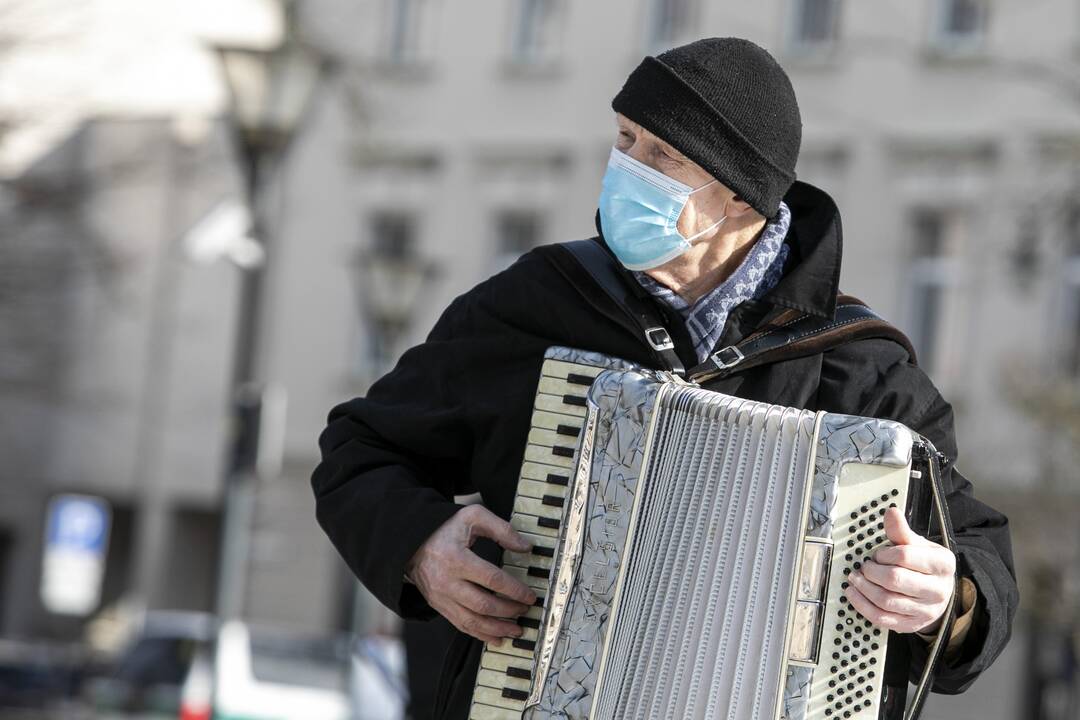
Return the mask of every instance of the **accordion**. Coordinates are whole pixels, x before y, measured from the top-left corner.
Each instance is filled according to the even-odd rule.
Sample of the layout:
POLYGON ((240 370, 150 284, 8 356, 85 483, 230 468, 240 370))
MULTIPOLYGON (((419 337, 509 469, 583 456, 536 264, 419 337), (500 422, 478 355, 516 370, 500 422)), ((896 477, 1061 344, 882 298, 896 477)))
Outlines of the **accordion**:
MULTIPOLYGON (((774 406, 706 390, 670 374, 643 369, 603 355, 559 347, 548 349, 538 387, 511 523, 534 546, 529 553, 504 552, 503 568, 536 591, 538 604, 519 620, 524 635, 483 649, 469 716, 472 720, 670 718, 820 720, 878 717, 888 633, 871 625, 844 599, 845 576, 886 542, 882 515, 890 505, 907 510, 923 472, 936 472, 931 444, 898 422, 774 406)), ((940 492, 919 490, 934 499, 942 529, 946 527, 940 492)))

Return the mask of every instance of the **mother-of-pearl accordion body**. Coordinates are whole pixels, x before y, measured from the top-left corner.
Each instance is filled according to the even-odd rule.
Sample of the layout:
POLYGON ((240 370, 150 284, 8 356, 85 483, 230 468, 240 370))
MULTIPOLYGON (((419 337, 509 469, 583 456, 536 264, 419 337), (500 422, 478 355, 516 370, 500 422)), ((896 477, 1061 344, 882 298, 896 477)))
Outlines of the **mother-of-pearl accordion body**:
POLYGON ((502 567, 535 590, 538 604, 520 619, 523 637, 484 647, 469 716, 472 720, 669 718, 821 720, 877 717, 888 635, 857 613, 843 596, 846 575, 886 541, 882 517, 889 506, 906 507, 914 447, 925 449, 925 440, 897 422, 774 406, 704 390, 667 374, 649 371, 594 353, 552 347, 544 361, 511 524, 534 545, 530 553, 505 552, 502 567))

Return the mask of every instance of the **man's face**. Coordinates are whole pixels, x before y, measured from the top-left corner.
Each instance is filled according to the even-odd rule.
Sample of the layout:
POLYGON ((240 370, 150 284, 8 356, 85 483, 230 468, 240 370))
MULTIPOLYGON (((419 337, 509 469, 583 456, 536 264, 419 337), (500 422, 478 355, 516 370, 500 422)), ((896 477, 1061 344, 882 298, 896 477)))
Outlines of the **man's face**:
MULTIPOLYGON (((714 179, 710 174, 672 146, 643 127, 616 111, 617 134, 615 147, 640 162, 664 174, 693 188, 699 188, 714 179)), ((684 237, 690 237, 725 217, 738 218, 750 213, 759 218, 750 207, 721 182, 717 182, 690 196, 677 222, 677 228, 684 237)), ((698 242, 706 241, 717 233, 712 233, 703 236, 698 242)), ((729 220, 728 226, 736 224, 729 220)))
POLYGON ((619 150, 660 172, 691 187, 696 188, 712 180, 711 175, 672 146, 643 127, 620 113, 616 112, 617 134, 615 145, 619 150))

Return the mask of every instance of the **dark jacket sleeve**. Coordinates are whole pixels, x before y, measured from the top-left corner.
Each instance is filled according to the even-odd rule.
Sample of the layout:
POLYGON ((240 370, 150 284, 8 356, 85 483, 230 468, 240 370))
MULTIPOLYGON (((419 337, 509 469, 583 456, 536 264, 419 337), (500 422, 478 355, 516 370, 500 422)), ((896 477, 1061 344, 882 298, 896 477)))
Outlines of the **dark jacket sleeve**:
POLYGON ((462 296, 447 308, 424 343, 407 351, 390 373, 378 380, 364 397, 356 397, 332 407, 318 441, 322 459, 311 475, 318 521, 351 570, 379 601, 403 617, 429 617, 433 612, 413 585, 403 584, 404 566, 423 542, 459 509, 452 497, 466 491, 466 476, 472 450, 466 406, 460 402, 453 378, 453 356, 458 351, 453 336, 465 319, 467 299, 462 296))
MULTIPOLYGON (((873 357, 876 377, 875 387, 858 414, 898 420, 930 440, 949 460, 942 475, 942 481, 957 543, 957 566, 959 575, 974 580, 978 593, 973 626, 959 651, 950 660, 939 664, 933 688, 936 692, 951 694, 963 692, 1001 652, 1010 636, 1011 625, 1019 600, 1012 555, 1008 521, 1004 515, 975 498, 971 482, 956 469, 957 450, 952 409, 923 371, 911 363, 900 346, 885 340, 874 340, 857 344, 869 346, 868 356, 873 357)), ((914 681, 925 664, 927 644, 913 634, 904 637, 912 652, 911 674, 914 681)))
POLYGON ((424 541, 461 507, 453 502, 453 496, 480 491, 489 510, 508 518, 544 348, 552 342, 537 332, 537 326, 551 323, 541 308, 532 311, 543 278, 537 270, 546 264, 535 252, 524 255, 510 268, 482 282, 450 303, 425 341, 405 352, 393 370, 375 383, 365 395, 338 404, 330 410, 326 426, 318 438, 321 458, 311 477, 318 521, 353 573, 385 605, 405 618, 427 618, 435 614, 414 585, 402 582, 405 565, 424 541))

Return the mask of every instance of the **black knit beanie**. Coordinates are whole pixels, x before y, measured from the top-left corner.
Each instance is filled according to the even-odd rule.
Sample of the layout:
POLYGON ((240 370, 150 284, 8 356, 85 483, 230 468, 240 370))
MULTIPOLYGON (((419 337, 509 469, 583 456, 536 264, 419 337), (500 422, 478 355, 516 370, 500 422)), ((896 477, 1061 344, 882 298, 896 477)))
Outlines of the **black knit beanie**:
POLYGON ((752 42, 738 38, 706 38, 642 59, 612 101, 612 108, 669 143, 733 191, 769 220, 776 216, 781 199, 795 180, 795 167, 801 140, 801 118, 794 91, 786 73, 768 52, 752 42))

